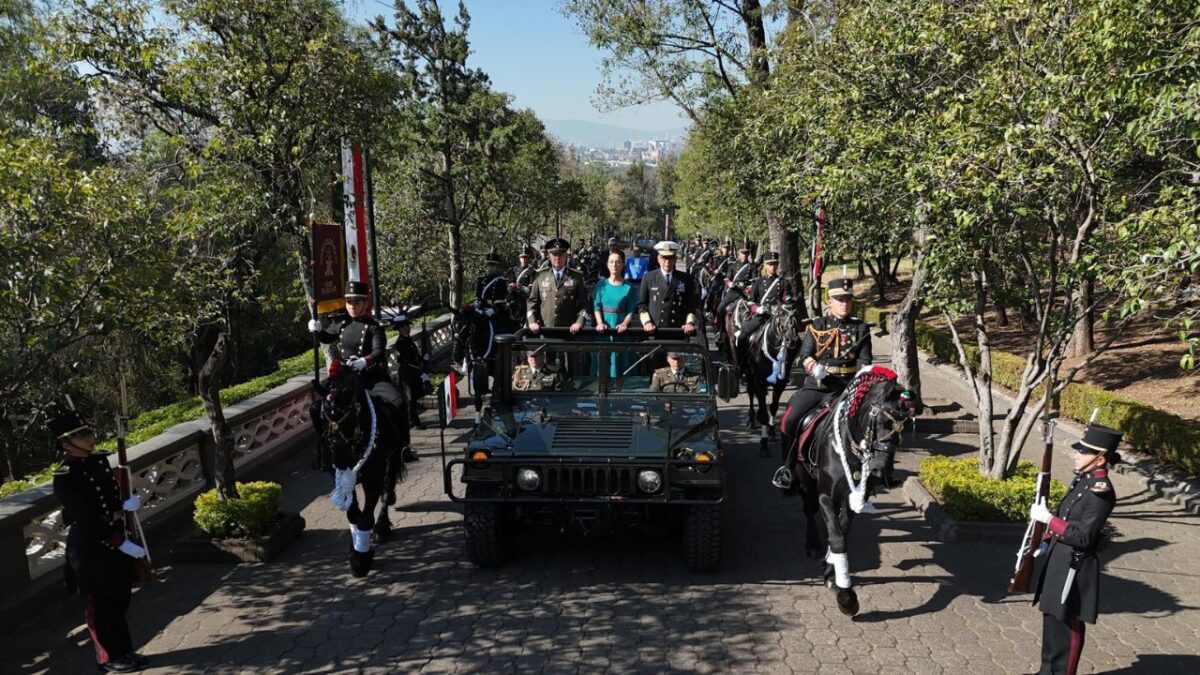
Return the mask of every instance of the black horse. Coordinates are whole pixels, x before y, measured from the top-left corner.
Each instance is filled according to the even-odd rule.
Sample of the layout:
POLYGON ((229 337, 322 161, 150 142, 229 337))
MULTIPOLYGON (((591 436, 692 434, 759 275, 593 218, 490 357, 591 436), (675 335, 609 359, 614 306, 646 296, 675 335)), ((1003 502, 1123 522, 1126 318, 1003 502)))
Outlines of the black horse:
POLYGON ((319 398, 314 402, 312 418, 319 434, 318 447, 321 468, 334 474, 334 488, 330 497, 336 508, 346 511, 351 530, 352 542, 349 558, 352 574, 364 577, 372 567, 375 544, 388 538, 392 532, 386 506, 395 503, 395 486, 404 475, 404 464, 401 460, 401 448, 407 444, 407 429, 397 429, 394 422, 369 395, 360 373, 334 362, 326 385, 317 384, 319 398), (360 506, 356 485, 362 485, 364 503, 360 506), (381 505, 380 513, 376 517, 376 509, 381 505))
POLYGON ((850 382, 842 394, 813 411, 799 439, 784 434, 783 440, 787 458, 772 482, 778 487, 798 488, 803 497, 803 508, 806 522, 805 553, 814 560, 824 555, 824 577, 826 586, 836 591, 839 610, 852 617, 859 611, 858 597, 851 586, 846 542, 853 514, 875 510, 867 500, 888 472, 905 423, 913 414, 907 396, 898 388, 895 373, 881 366, 869 366, 862 369, 850 382), (816 519, 819 510, 825 525, 827 544, 822 543, 816 519), (803 447, 795 447, 799 441, 804 441, 803 447))
MULTIPOLYGON (((756 424, 760 427, 760 456, 769 456, 768 441, 774 437, 774 425, 782 394, 791 376, 793 362, 801 337, 801 328, 804 323, 797 308, 784 304, 778 304, 773 309, 770 317, 752 336, 741 336, 745 346, 740 349, 730 347, 734 361, 746 382, 749 405, 748 425, 752 427, 756 424)), ((726 335, 730 343, 735 329, 733 317, 739 306, 746 307, 745 301, 740 300, 727 312, 726 335)))
MULTIPOLYGON (((461 365, 472 396, 477 419, 485 397, 490 392, 490 377, 494 376, 496 357, 495 336, 513 332, 516 324, 511 308, 521 302, 503 303, 472 302, 457 310, 451 308, 453 341, 452 360, 461 365)), ((520 290, 511 293, 520 294, 520 290)))

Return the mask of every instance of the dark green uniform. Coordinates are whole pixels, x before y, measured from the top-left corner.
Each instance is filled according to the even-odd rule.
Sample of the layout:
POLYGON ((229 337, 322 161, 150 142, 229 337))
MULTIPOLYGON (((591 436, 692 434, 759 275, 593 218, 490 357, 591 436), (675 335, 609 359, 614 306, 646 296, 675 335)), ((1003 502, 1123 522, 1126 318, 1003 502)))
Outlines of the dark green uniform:
POLYGON ((555 366, 551 364, 545 364, 535 372, 532 367, 527 364, 520 364, 514 371, 512 379, 512 386, 514 390, 523 391, 557 391, 562 389, 564 378, 562 372, 555 366))
POLYGON ((698 393, 700 386, 700 379, 699 375, 689 373, 685 371, 674 372, 669 366, 654 370, 648 392, 655 393, 663 392, 668 393, 698 393))
POLYGON ((554 269, 547 269, 539 272, 530 291, 527 312, 527 321, 545 327, 568 327, 575 323, 584 323, 587 317, 591 298, 587 291, 583 273, 565 266, 557 278, 554 269))

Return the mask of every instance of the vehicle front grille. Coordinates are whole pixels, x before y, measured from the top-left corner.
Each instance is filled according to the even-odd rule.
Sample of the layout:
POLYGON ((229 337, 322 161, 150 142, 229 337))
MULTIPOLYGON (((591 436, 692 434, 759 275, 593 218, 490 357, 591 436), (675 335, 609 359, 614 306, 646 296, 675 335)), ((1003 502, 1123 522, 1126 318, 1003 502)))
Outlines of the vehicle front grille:
POLYGON ((626 450, 631 447, 633 432, 633 423, 629 421, 601 421, 593 419, 566 419, 557 421, 552 442, 552 449, 564 451, 609 450, 626 450))
POLYGON ((559 497, 582 496, 631 496, 636 492, 635 477, 636 469, 632 467, 588 466, 549 466, 544 469, 544 480, 540 491, 544 494, 559 497))

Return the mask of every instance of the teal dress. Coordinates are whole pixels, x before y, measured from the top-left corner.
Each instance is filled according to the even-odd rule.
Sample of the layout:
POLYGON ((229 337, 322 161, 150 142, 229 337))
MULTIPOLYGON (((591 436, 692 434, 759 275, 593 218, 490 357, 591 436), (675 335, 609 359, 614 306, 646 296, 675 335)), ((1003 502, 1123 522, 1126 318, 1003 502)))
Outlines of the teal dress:
MULTIPOLYGON (((611 283, 608 278, 600 280, 596 285, 593 308, 596 312, 601 312, 604 324, 609 329, 613 329, 630 315, 635 313, 637 299, 632 286, 627 282, 618 285, 611 283)), ((629 353, 619 353, 611 360, 610 377, 617 378, 629 365, 631 361, 629 353)), ((626 336, 610 333, 604 337, 610 341, 624 341, 626 336)))

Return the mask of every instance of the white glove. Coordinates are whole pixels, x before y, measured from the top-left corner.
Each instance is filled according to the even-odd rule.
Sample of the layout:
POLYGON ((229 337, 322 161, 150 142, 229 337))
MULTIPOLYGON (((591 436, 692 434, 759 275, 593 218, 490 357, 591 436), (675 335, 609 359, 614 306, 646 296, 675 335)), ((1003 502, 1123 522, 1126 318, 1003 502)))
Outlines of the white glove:
POLYGON ((314 333, 322 331, 322 327, 320 321, 316 319, 311 319, 308 323, 308 327, 309 331, 314 333))
POLYGON ((1052 516, 1044 500, 1039 500, 1032 505, 1030 511, 1030 516, 1032 520, 1045 524, 1049 522, 1052 516))
POLYGON ((135 512, 139 510, 142 504, 140 494, 134 494, 122 503, 122 510, 128 512, 135 512))
POLYGON ((812 376, 819 381, 825 379, 828 374, 828 369, 823 363, 816 363, 811 372, 812 376))
POLYGON ((420 379, 424 382, 429 382, 430 380, 430 375, 428 374, 421 374, 420 379))
POLYGON ((755 313, 756 315, 760 315, 765 314, 767 310, 765 306, 760 305, 755 307, 755 313))
POLYGON ((360 357, 355 357, 348 361, 348 365, 356 372, 361 372, 366 369, 367 365, 368 365, 366 360, 360 357))
POLYGON ((129 556, 135 558, 143 558, 146 553, 145 549, 131 540, 127 539, 119 546, 119 550, 129 556))
POLYGON ((492 318, 495 314, 495 310, 490 307, 486 307, 483 311, 484 316, 488 318, 492 318))

